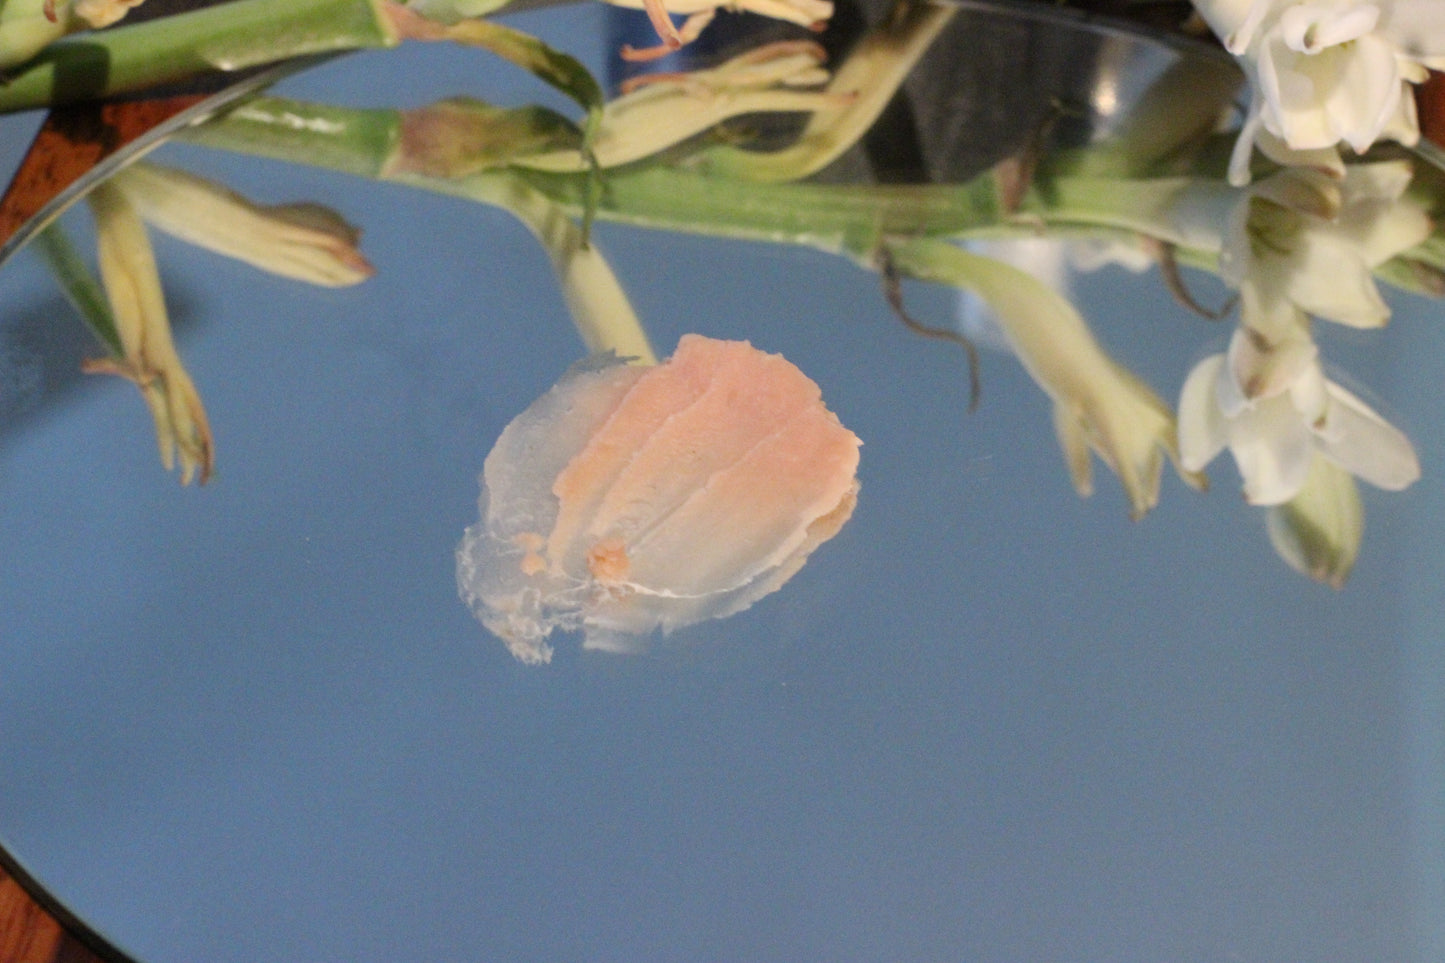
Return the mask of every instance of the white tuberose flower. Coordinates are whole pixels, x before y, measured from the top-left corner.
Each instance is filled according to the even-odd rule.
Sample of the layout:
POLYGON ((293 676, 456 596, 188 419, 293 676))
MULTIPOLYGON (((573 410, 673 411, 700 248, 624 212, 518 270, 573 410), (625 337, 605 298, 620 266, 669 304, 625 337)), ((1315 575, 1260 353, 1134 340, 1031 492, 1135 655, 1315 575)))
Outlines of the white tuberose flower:
POLYGON ((1317 454, 1367 482, 1387 490, 1401 490, 1419 478, 1419 464, 1409 439, 1353 394, 1325 377, 1318 362, 1316 347, 1302 328, 1296 337, 1281 343, 1267 344, 1256 330, 1239 328, 1232 339, 1227 354, 1212 355, 1198 364, 1185 381, 1179 405, 1179 441, 1181 462, 1187 470, 1200 470, 1227 446, 1243 475, 1245 499, 1255 505, 1279 505, 1301 492, 1317 454))
POLYGON ((1244 192, 1230 215, 1220 261, 1224 281, 1241 292, 1246 325, 1270 332, 1277 341, 1296 325, 1295 310, 1359 329, 1383 326, 1391 314, 1374 281, 1372 270, 1429 237, 1432 221, 1418 205, 1404 196, 1413 172, 1406 160, 1350 165, 1338 181, 1314 170, 1283 169, 1244 192))
POLYGON ((1253 85, 1253 101, 1231 165, 1231 181, 1237 184, 1248 181, 1249 150, 1260 136, 1260 146, 1279 160, 1280 146, 1296 152, 1326 151, 1331 153, 1293 159, 1338 168, 1338 159, 1327 161, 1335 146, 1342 142, 1361 154, 1379 139, 1393 139, 1409 146, 1419 139, 1418 121, 1408 85, 1424 81, 1428 69, 1445 66, 1445 4, 1430 0, 1195 0, 1195 6, 1227 48, 1239 58, 1253 85))

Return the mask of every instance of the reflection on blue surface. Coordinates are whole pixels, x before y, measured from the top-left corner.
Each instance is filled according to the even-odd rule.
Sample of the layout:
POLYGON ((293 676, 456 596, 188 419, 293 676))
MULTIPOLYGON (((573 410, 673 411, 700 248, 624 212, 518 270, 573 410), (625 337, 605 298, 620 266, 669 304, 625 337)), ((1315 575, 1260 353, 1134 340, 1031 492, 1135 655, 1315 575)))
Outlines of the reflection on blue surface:
MULTIPOLYGON (((1423 488, 1409 518, 1400 528, 1403 638, 1401 652, 1403 747, 1399 751, 1406 763, 1405 779, 1411 807, 1407 843, 1411 856, 1415 895, 1414 916, 1420 933, 1414 959, 1429 960, 1445 957, 1445 880, 1440 871, 1445 862, 1445 612, 1440 588, 1445 582, 1445 559, 1442 555, 1445 488, 1432 484, 1423 488)), ((1421 360, 1441 358, 1442 338, 1437 316, 1423 311, 1423 317, 1395 319, 1397 339, 1394 348, 1396 381, 1423 429, 1434 427, 1428 412, 1439 412, 1442 400, 1440 381, 1421 360)), ((1422 431, 1425 463, 1439 466, 1442 460, 1442 444, 1437 432, 1422 431)), ((1380 644, 1389 638, 1383 632, 1375 636, 1380 644)))
MULTIPOLYGON (((164 241, 158 251, 188 325, 180 345, 206 399, 220 449, 219 479, 205 490, 183 490, 157 466, 148 422, 129 385, 86 379, 29 410, 0 444, 0 831, 7 846, 88 919, 142 960, 975 960, 1369 961, 1441 958, 1442 738, 1438 543, 1431 529, 1445 468, 1438 436, 1437 312, 1408 298, 1384 337, 1334 346, 1353 372, 1384 387, 1420 446, 1426 478, 1406 496, 1366 497, 1370 534, 1351 584, 1340 594, 1297 579, 1278 563, 1225 467, 1206 497, 1167 480, 1159 510, 1133 525, 1112 478, 1091 502, 1072 496, 1041 398, 1009 358, 987 356, 982 410, 966 417, 967 371, 953 349, 908 335, 881 302, 875 277, 817 253, 598 229, 657 344, 689 331, 745 339, 795 360, 864 441, 861 504, 850 526, 781 592, 728 622, 696 625, 639 659, 564 651, 546 672, 515 664, 456 600, 451 558, 457 532, 475 515, 476 470, 500 429, 581 353, 541 251, 505 215, 424 194, 295 171, 277 198, 269 165, 186 150, 167 154, 260 197, 325 201, 362 225, 379 277, 356 290, 304 289, 164 241)), ((1208 332, 1152 282, 1120 290, 1106 274, 1083 279, 1080 295, 1106 341, 1161 390, 1179 383, 1208 332)), ((426 91, 402 86, 405 52, 338 63, 304 82, 314 96, 418 103, 479 84, 475 54, 427 60, 426 91)), ((70 318, 25 259, 0 276, 7 311, 70 318)), ((948 318, 952 295, 911 290, 915 314, 948 318)))

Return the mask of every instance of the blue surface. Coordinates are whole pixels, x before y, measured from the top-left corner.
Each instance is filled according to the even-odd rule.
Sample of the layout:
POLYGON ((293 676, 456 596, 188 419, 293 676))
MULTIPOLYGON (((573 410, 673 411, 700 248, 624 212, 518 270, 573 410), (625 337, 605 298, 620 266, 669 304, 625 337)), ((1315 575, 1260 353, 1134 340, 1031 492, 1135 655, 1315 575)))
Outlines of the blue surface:
MULTIPOLYGON (((551 667, 521 667, 477 625, 455 594, 451 550, 476 511, 477 471, 499 430, 582 353, 540 249, 508 216, 459 202, 298 170, 278 195, 275 165, 188 149, 167 155, 262 199, 324 201, 360 224, 379 277, 351 291, 310 290, 163 240, 157 243, 187 357, 218 437, 219 478, 204 490, 183 490, 158 467, 148 418, 129 384, 36 369, 31 402, 0 442, 0 841, 77 911, 143 962, 495 960, 1433 961, 1440 958, 1442 823, 1441 499, 1445 499, 1438 306, 1403 297, 1392 329, 1373 337, 1332 337, 1325 351, 1378 391, 1418 444, 1426 477, 1404 496, 1366 491, 1366 547, 1348 589, 1337 594, 1293 576, 1276 560, 1224 461, 1204 497, 1168 477, 1159 509, 1133 524, 1115 480, 1097 464, 1099 495, 1080 502, 1070 489, 1042 397, 1009 357, 985 356, 983 408, 967 416, 967 372, 957 349, 910 335, 890 315, 873 276, 820 253, 599 228, 598 237, 661 349, 686 332, 748 339, 799 364, 865 444, 856 517, 783 591, 730 620, 689 627, 638 658, 585 654, 564 643, 551 667)), ((1167 396, 1223 331, 1182 312, 1154 280, 1107 273, 1083 279, 1080 300, 1103 338, 1167 396)), ((538 90, 471 53, 409 52, 340 62, 290 88, 360 103, 416 103, 465 90, 530 100, 538 90)), ((7 315, 74 323, 28 257, 0 272, 7 315)), ((576 51, 579 36, 602 36, 601 12, 572 23, 544 14, 525 21, 576 51)), ((914 313, 944 320, 956 309, 950 292, 909 287, 914 313)))

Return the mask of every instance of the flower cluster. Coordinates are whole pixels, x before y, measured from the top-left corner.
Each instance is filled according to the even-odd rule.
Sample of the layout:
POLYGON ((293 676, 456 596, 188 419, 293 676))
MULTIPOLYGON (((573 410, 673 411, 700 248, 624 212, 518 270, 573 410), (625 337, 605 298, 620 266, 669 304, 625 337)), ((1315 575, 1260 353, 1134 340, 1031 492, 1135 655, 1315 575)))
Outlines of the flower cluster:
MULTIPOLYGON (((1390 319, 1375 278, 1445 288, 1445 244, 1412 188, 1415 172, 1406 161, 1363 156, 1382 139, 1412 145, 1420 136, 1411 87, 1445 62, 1445 0, 1193 0, 1201 15, 1243 66, 1251 98, 1226 172, 1209 152, 1229 90, 1190 81, 1147 97, 1112 145, 1081 147, 1055 165, 1046 154, 1047 126, 988 176, 944 193, 912 188, 801 184, 859 144, 959 9, 941 1, 904 4, 866 31, 833 68, 825 68, 824 47, 805 39, 766 44, 688 73, 655 73, 610 100, 579 62, 527 35, 484 19, 492 0, 387 0, 376 5, 388 40, 448 41, 485 49, 534 73, 588 112, 581 124, 544 108, 503 108, 460 97, 394 115, 394 136, 341 162, 377 177, 498 206, 516 215, 545 246, 588 348, 653 361, 644 328, 587 230, 594 216, 820 247, 876 270, 901 316, 900 278, 946 283, 973 293, 996 315, 1000 336, 1051 403, 1055 432, 1076 491, 1092 492, 1094 456, 1118 476, 1132 517, 1154 508, 1168 461, 1186 484, 1202 489, 1206 467, 1227 450, 1238 468, 1245 501, 1264 510, 1273 547, 1295 568, 1338 586, 1358 554, 1364 520, 1357 478, 1388 491, 1406 488, 1421 475, 1411 440, 1326 366, 1314 335, 1317 321, 1374 330, 1390 319), (1020 267, 960 243, 1048 233, 1093 240, 1097 257, 1151 259, 1188 304, 1178 263, 1214 270, 1237 295, 1238 321, 1225 351, 1205 357, 1184 379, 1177 411, 1108 353, 1064 293, 1020 267), (756 112, 798 114, 797 135, 783 147, 756 149, 720 125, 756 112)), ((280 274, 320 284, 353 284, 370 274, 347 224, 311 205, 260 208, 220 187, 176 171, 140 164, 118 175, 94 196, 103 278, 110 301, 111 357, 90 366, 134 380, 152 411, 166 464, 179 460, 183 479, 210 475, 213 449, 199 398, 175 351, 143 222, 280 274)), ((647 11, 662 43, 628 58, 658 57, 693 40, 720 8, 743 10, 815 28, 832 14, 830 0, 606 0, 647 11)), ((28 59, 38 39, 111 22, 140 0, 0 0, 0 70, 28 59)), ((297 137, 291 156, 311 163, 306 125, 278 122, 290 103, 264 97, 218 119, 219 145, 248 150, 297 137)))
POLYGON ((1430 69, 1445 67, 1445 5, 1429 0, 1194 0, 1196 8, 1230 52, 1238 57, 1252 84, 1252 99, 1229 171, 1235 184, 1248 182, 1251 151, 1256 145, 1271 159, 1284 164, 1321 166, 1338 173, 1343 167, 1337 148, 1341 143, 1361 155, 1379 140, 1394 140, 1409 146, 1418 141, 1419 131, 1410 85, 1422 82, 1430 69))
MULTIPOLYGON (((1264 509, 1273 547, 1293 567, 1321 581, 1341 585, 1358 555, 1364 520, 1356 479, 1385 490, 1402 490, 1418 479, 1421 466, 1408 436, 1328 372, 1315 337, 1316 321, 1360 329, 1381 329, 1391 315, 1375 279, 1381 272, 1398 280, 1437 239, 1426 203, 1410 191, 1416 172, 1408 160, 1345 159, 1340 144, 1362 153, 1381 137, 1418 138, 1410 84, 1445 46, 1445 4, 1199 0, 1196 4, 1244 63, 1255 92, 1226 180, 1195 176, 1114 179, 1103 177, 1050 185, 1066 210, 1043 208, 1044 220, 1115 230, 1171 270, 1175 251, 1188 251, 1194 265, 1212 267, 1235 293, 1239 319, 1226 351, 1200 360, 1183 383, 1176 422, 1166 410, 1140 438, 1152 435, 1177 456, 1182 478, 1197 483, 1209 464, 1227 449, 1238 469, 1246 502, 1264 509), (1247 162, 1257 145, 1279 166, 1254 178, 1247 162)), ((1039 344, 1017 336, 1046 313, 1041 299, 1025 312, 990 303, 1011 347, 1055 402, 1056 413, 1082 409, 1089 396, 1122 399, 1131 393, 1104 388, 1125 383, 1116 375, 1103 376, 1092 352, 1038 350, 1061 342, 1057 324, 1039 344)), ((1157 457, 1147 468, 1150 488, 1132 485, 1119 434, 1096 433, 1089 443, 1124 480, 1136 517, 1153 504, 1159 470, 1157 457)), ((1060 435, 1080 492, 1087 494, 1086 457, 1063 419, 1060 435)), ((1175 273, 1176 293, 1193 305, 1175 273)))
POLYGON ((1419 466, 1409 439, 1348 390, 1326 378, 1319 363, 1315 344, 1302 334, 1292 341, 1271 345, 1254 329, 1240 326, 1233 335, 1227 353, 1213 355, 1198 363, 1187 379, 1181 393, 1179 439, 1183 464, 1198 471, 1228 446, 1242 475, 1245 498, 1253 505, 1281 505, 1296 497, 1306 485, 1314 461, 1319 457, 1386 490, 1401 490, 1419 478, 1419 466))
MULTIPOLYGON (((1252 89, 1225 182, 1193 176, 1122 182, 1104 179, 1078 189, 1088 211, 1076 221, 1126 232, 1172 270, 1174 251, 1190 251, 1194 264, 1213 267, 1236 295, 1240 318, 1226 350, 1198 361, 1182 386, 1177 417, 1157 429, 1177 451, 1182 476, 1193 481, 1226 449, 1239 469, 1245 501, 1265 510, 1271 544, 1291 567, 1338 587, 1359 553, 1364 516, 1356 478, 1391 492, 1409 487, 1420 475, 1419 461, 1408 436, 1326 371, 1312 326, 1319 320, 1363 330, 1384 327, 1391 313, 1375 282, 1382 271, 1395 278, 1435 241, 1430 214, 1409 191, 1415 172, 1407 160, 1372 161, 1359 157, 1382 139, 1413 145, 1420 136, 1411 86, 1445 64, 1445 4, 1424 0, 1193 0, 1198 11, 1242 65, 1252 89), (1271 173, 1252 170, 1255 147, 1272 163, 1271 173)), ((1051 378, 1035 378, 1058 399, 1085 397, 1069 373, 1085 369, 1066 351, 1057 357, 1051 378)), ((1015 342, 1014 349, 1032 370, 1029 349, 1015 342)), ((1019 326, 998 312, 1006 333, 1019 326)), ((1153 502, 1134 499, 1135 514, 1153 502)), ((1192 304, 1175 274, 1172 285, 1192 304)), ((1097 448, 1109 461, 1107 442, 1097 448)))
POLYGON ((1186 378, 1179 405, 1179 444, 1184 467, 1199 471, 1227 447, 1239 469, 1247 502, 1271 508, 1270 531, 1275 548, 1295 567, 1332 584, 1340 584, 1357 555, 1363 522, 1353 477, 1387 490, 1403 490, 1420 476, 1419 462, 1408 438, 1349 390, 1325 376, 1311 328, 1313 318, 1362 329, 1383 327, 1390 315, 1372 273, 1387 261, 1424 241, 1432 232, 1431 220, 1404 195, 1413 175, 1407 161, 1349 165, 1336 175, 1313 168, 1286 168, 1241 191, 1227 219, 1219 257, 1222 278, 1239 292, 1241 318, 1226 353, 1204 358, 1186 378))

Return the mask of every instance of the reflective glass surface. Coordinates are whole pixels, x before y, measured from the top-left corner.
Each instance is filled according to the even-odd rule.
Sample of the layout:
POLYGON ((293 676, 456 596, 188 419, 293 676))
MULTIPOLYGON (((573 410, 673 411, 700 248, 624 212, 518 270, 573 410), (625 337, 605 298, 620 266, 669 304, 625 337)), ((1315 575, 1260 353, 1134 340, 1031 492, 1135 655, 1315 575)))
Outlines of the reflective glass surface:
MULTIPOLYGON (((1165 465, 1156 507, 1139 518, 1117 476, 1094 456, 1092 498, 1078 498, 1054 431, 1050 401, 970 294, 904 277, 900 302, 920 326, 969 332, 981 355, 975 411, 965 347, 909 328, 874 262, 782 236, 769 241, 623 223, 602 206, 592 233, 661 357, 691 332, 780 352, 819 385, 825 403, 863 442, 854 517, 781 588, 737 614, 655 635, 634 655, 584 649, 577 633, 557 633, 549 665, 519 663, 458 598, 454 550, 478 515, 479 471, 505 426, 587 354, 544 247, 512 213, 444 193, 221 149, 192 137, 149 155, 266 203, 323 203, 360 228, 371 279, 339 289, 294 282, 157 233, 153 238, 176 339, 215 436, 215 478, 186 488, 159 464, 151 416, 127 380, 80 370, 102 352, 31 247, 0 267, 0 842, 65 904, 139 961, 704 960, 1430 961, 1445 955, 1445 616, 1445 444, 1440 303, 1385 286, 1393 317, 1383 331, 1315 325, 1332 373, 1410 437, 1422 476, 1402 493, 1360 485, 1365 522, 1358 560, 1340 589, 1298 575, 1276 552, 1228 454, 1210 463, 1204 494, 1165 465)), ((914 174, 959 184, 1032 149, 1102 145, 1181 56, 1209 75, 1222 60, 1150 35, 992 8, 967 14, 1001 31, 965 59, 965 37, 946 32, 912 84, 914 152, 896 162, 854 152, 820 178, 845 189, 914 174), (995 94, 1019 49, 1033 59, 1008 98, 995 94)), ((1178 302, 1156 268, 1080 267, 1077 255, 1053 266, 1099 343, 1174 407, 1189 371, 1228 344, 1235 321, 1207 319, 1178 302)), ((416 108, 457 94, 578 114, 556 91, 482 52, 437 43, 344 56, 278 84, 272 94, 347 107, 416 108)), ((643 15, 586 4, 506 20, 575 55, 601 79, 618 79, 617 45, 647 32, 643 15)), ((1184 287, 1204 307, 1225 306, 1232 292, 1210 272, 1183 265, 1184 287)), ((0 120, 5 170, 17 163, 38 116, 0 120)), ((81 206, 60 221, 90 260, 94 229, 81 206)))

